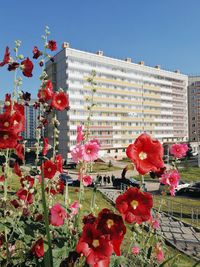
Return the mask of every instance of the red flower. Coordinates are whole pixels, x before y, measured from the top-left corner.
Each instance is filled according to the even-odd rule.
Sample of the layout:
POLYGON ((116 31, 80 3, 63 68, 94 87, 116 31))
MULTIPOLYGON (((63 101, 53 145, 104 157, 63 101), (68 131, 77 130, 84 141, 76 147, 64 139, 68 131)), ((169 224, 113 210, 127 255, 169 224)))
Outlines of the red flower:
POLYGON ((17 134, 23 131, 24 129, 24 117, 17 111, 15 111, 11 116, 10 112, 6 112, 2 114, 0 114, 0 130, 3 131, 11 131, 16 134, 17 134))
POLYGON ((20 206, 19 202, 15 199, 9 202, 16 208, 20 207, 20 206))
POLYGON ((66 219, 68 216, 65 209, 58 203, 57 203, 51 208, 50 213, 51 211, 50 223, 55 226, 60 226, 64 224, 65 217, 66 219))
POLYGON ((20 177, 22 176, 22 172, 21 172, 19 164, 16 162, 15 161, 14 168, 13 169, 15 174, 20 177))
POLYGON ((51 99, 53 95, 53 86, 50 80, 48 80, 45 85, 45 87, 40 89, 38 93, 38 97, 40 101, 45 101, 45 102, 51 99))
POLYGON ((35 179, 32 177, 28 175, 26 176, 25 177, 20 179, 20 182, 22 187, 31 188, 33 187, 35 179))
POLYGON ((44 144, 43 148, 42 153, 44 156, 47 154, 49 145, 48 138, 44 138, 43 140, 44 144))
POLYGON ((108 209, 104 209, 99 213, 97 221, 97 229, 101 231, 104 235, 109 235, 110 237, 111 242, 113 246, 114 251, 118 257, 121 253, 120 252, 120 246, 126 232, 126 228, 123 222, 123 221, 122 217, 114 213, 108 209))
POLYGON ((141 192, 138 188, 129 188, 125 193, 117 197, 116 202, 116 207, 121 214, 124 220, 128 223, 133 223, 135 222, 139 224, 150 219, 151 215, 151 209, 153 205, 153 202, 151 194, 145 192, 141 192))
POLYGON ((94 267, 98 267, 102 266, 107 267, 109 266, 110 256, 112 255, 113 251, 113 247, 110 240, 104 235, 102 235, 101 231, 97 230, 95 226, 91 224, 87 224, 83 227, 83 231, 81 236, 76 247, 76 251, 83 254, 86 258, 86 263, 94 267))
POLYGON ((0 177, 0 182, 4 182, 5 181, 5 177, 6 176, 2 175, 0 177))
POLYGON ((4 65, 9 63, 10 59, 10 56, 9 47, 6 47, 6 48, 3 61, 1 62, 0 63, 0 67, 4 66, 4 65))
POLYGON ((63 171, 63 166, 62 157, 59 153, 58 155, 56 155, 55 159, 57 167, 57 169, 61 174, 63 171))
POLYGON ((31 62, 27 56, 27 59, 21 62, 21 64, 23 67, 23 68, 22 72, 24 76, 28 77, 32 77, 33 75, 32 76, 32 71, 34 66, 32 62, 32 60, 31 62))
POLYGON ((12 71, 16 70, 19 66, 19 63, 15 62, 13 62, 9 64, 8 67, 8 71, 12 71))
POLYGON ((40 258, 44 256, 44 242, 42 238, 40 238, 33 246, 31 250, 33 254, 34 255, 38 258, 40 258))
POLYGON ((47 48, 51 50, 52 51, 53 51, 57 50, 57 46, 56 41, 52 40, 49 40, 47 46, 47 48))
POLYGON ((56 164, 51 161, 52 160, 49 160, 45 161, 41 167, 41 172, 43 168, 44 173, 44 177, 50 179, 52 179, 56 173, 57 169, 57 168, 56 164))
POLYGON ((82 221, 83 221, 84 224, 92 224, 96 221, 96 217, 91 213, 88 215, 84 216, 82 221))
POLYGON ((18 135, 12 132, 6 131, 0 131, 0 149, 14 148, 16 147, 18 138, 19 138, 18 135))
POLYGON ((61 111, 64 110, 64 109, 69 107, 69 102, 68 95, 66 93, 62 92, 56 92, 53 96, 51 104, 51 106, 57 110, 61 111))
POLYGON ((33 58, 36 59, 42 55, 42 53, 38 48, 37 46, 34 46, 33 51, 33 58))
POLYGON ((33 195, 27 190, 23 188, 22 188, 18 190, 16 194, 18 198, 19 199, 23 201, 27 204, 32 204, 33 202, 33 195))
POLYGON ((64 181, 63 181, 60 179, 59 179, 56 185, 57 194, 58 193, 63 194, 64 192, 65 185, 64 181))
POLYGON ((16 153, 18 157, 22 160, 24 160, 24 146, 21 144, 17 144, 17 146, 15 148, 16 153))
POLYGON ((158 140, 153 140, 149 135, 144 133, 145 134, 141 134, 135 141, 134 144, 130 144, 127 149, 126 153, 128 157, 134 163, 137 170, 142 175, 147 173, 151 171, 156 171, 160 168, 164 167, 163 156, 163 148, 161 144, 158 140))

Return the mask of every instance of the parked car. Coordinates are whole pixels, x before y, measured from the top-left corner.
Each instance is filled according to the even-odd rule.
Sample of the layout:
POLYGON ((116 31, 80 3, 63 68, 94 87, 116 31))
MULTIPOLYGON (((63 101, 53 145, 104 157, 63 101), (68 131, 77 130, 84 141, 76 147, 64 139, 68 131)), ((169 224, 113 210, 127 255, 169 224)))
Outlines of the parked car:
POLYGON ((70 175, 69 177, 69 175, 65 173, 61 173, 59 176, 59 177, 65 184, 65 186, 67 182, 68 185, 73 185, 73 179, 72 179, 70 175))
POLYGON ((120 178, 115 178, 113 182, 113 187, 118 188, 116 189, 121 189, 121 184, 127 185, 127 186, 140 188, 140 185, 138 181, 132 178, 131 179, 123 178, 124 179, 120 178))
POLYGON ((181 189, 179 193, 181 192, 182 194, 186 194, 193 197, 200 197, 200 182, 197 182, 191 185, 186 188, 181 189))

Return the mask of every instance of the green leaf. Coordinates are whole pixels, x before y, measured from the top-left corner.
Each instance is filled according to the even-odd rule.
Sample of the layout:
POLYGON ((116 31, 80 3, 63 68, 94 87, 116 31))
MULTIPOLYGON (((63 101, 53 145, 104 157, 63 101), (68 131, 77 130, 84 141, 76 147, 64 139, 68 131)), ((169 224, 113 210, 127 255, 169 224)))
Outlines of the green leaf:
POLYGON ((192 266, 193 267, 200 266, 200 261, 199 261, 192 266))
POLYGON ((163 262, 163 263, 158 266, 161 267, 162 267, 166 265, 166 263, 167 263, 172 260, 176 258, 176 257, 181 255, 178 254, 174 256, 173 256, 170 258, 169 258, 163 262))

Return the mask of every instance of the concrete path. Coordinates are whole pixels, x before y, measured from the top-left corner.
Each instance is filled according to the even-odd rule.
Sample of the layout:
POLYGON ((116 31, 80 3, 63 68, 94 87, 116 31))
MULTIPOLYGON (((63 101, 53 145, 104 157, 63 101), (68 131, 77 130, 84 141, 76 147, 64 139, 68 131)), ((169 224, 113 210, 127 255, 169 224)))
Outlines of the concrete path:
MULTIPOLYGON (((185 254, 192 257, 196 260, 200 260, 200 230, 196 229, 189 225, 185 224, 173 217, 169 216, 165 213, 161 213, 160 223, 161 231, 163 235, 167 242, 171 244, 171 245, 185 254)), ((110 189, 104 188, 98 189, 110 202, 114 203, 119 194, 121 193, 120 190, 110 189)))

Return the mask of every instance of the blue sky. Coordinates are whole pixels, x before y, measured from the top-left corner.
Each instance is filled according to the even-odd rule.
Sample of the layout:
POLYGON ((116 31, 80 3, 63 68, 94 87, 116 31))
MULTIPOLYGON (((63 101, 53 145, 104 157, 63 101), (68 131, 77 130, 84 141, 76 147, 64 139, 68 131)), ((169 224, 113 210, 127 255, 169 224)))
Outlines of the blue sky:
MULTIPOLYGON (((118 58, 132 57, 135 62, 143 60, 148 65, 153 66, 159 64, 162 68, 171 70, 180 69, 182 73, 195 75, 200 73, 200 0, 194 0, 107 0, 72 0, 42 1, 36 0, 32 1, 22 0, 17 1, 13 0, 7 1, 1 0, 0 10, 1 16, 0 25, 1 29, 0 36, 0 59, 3 58, 4 50, 7 45, 12 48, 15 39, 19 39, 23 41, 21 51, 25 56, 32 57, 32 49, 34 45, 42 46, 41 36, 44 31, 44 26, 49 25, 51 32, 51 38, 57 41, 60 47, 63 41, 70 41, 70 46, 77 49, 95 52, 98 50, 103 50, 105 55, 118 58)), ((8 72, 5 68, 0 70, 0 99, 7 92, 12 92, 13 82, 13 73, 8 72)), ((36 67, 34 73, 34 78, 29 79, 24 76, 24 91, 30 91, 35 97, 39 84, 37 77, 39 72, 36 67)))

